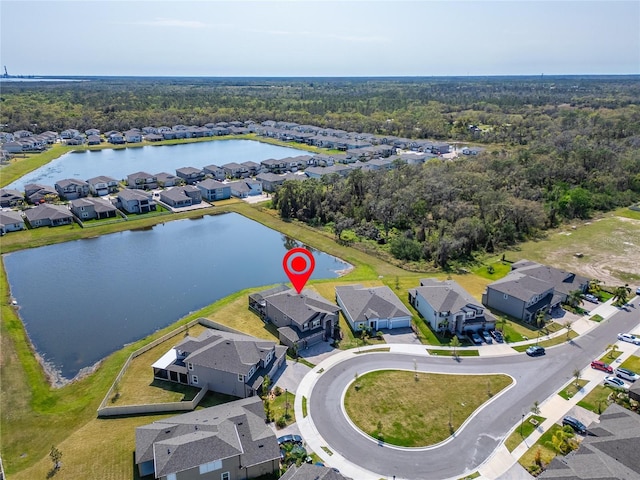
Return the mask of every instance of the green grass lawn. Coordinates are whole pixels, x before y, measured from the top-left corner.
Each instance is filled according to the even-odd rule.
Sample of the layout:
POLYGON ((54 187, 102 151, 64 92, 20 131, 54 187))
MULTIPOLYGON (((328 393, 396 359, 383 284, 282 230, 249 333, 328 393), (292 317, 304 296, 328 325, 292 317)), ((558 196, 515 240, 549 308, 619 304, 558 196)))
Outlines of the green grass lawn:
POLYGON ((640 372, 640 356, 631 355, 627 360, 625 360, 621 365, 621 367, 625 368, 637 373, 640 372))
POLYGON ((622 354, 622 352, 618 350, 617 351, 612 351, 610 350, 602 356, 598 359, 605 363, 610 364, 622 354))
MULTIPOLYGON (((568 336, 565 334, 560 335, 547 340, 541 340, 537 342, 537 345, 544 347, 548 347, 562 344, 568 341, 568 337, 570 339, 576 338, 578 335, 575 331, 570 331, 568 336)), ((517 351, 522 352, 526 350, 530 345, 519 345, 512 348, 517 351)))
POLYGON ((385 442, 394 445, 413 447, 431 445, 447 439, 481 405, 513 382, 507 375, 456 375, 417 373, 409 371, 376 371, 360 376, 348 387, 345 399, 345 408, 350 418, 362 431, 375 438, 383 437, 385 442))
POLYGON ((488 279, 492 282, 504 277, 511 271, 511 264, 507 262, 499 261, 490 262, 486 265, 482 265, 479 267, 472 270, 474 274, 484 278, 488 279))
POLYGON ((543 464, 546 465, 557 455, 556 451, 546 445, 551 442, 551 440, 556 431, 562 428, 559 424, 555 424, 545 432, 533 446, 527 450, 523 456, 519 460, 519 462, 525 469, 530 470, 535 464, 535 457, 539 449, 541 459, 543 464))
POLYGON ((582 400, 577 403, 577 405, 598 414, 605 410, 608 405, 607 399, 612 390, 611 388, 602 385, 598 385, 582 400))
POLYGON ((578 380, 576 383, 575 379, 561 391, 558 394, 567 401, 571 398, 587 384, 590 383, 586 380, 578 380))
MULTIPOLYGON (((271 407, 273 414, 273 418, 277 421, 283 417, 285 420, 285 426, 295 423, 294 405, 295 399, 294 393, 283 391, 280 395, 274 396, 271 403, 271 407)), ((278 428, 284 428, 283 426, 278 428)))
POLYGON ((546 420, 546 418, 541 416, 531 415, 514 430, 506 440, 505 443, 506 448, 511 452, 527 438, 531 435, 540 424, 546 420))
MULTIPOLYGON (((470 349, 460 348, 456 350, 456 355, 460 357, 466 357, 479 356, 479 353, 477 349, 470 349)), ((433 349, 427 349, 427 352, 432 355, 441 356, 454 356, 453 350, 433 349)))

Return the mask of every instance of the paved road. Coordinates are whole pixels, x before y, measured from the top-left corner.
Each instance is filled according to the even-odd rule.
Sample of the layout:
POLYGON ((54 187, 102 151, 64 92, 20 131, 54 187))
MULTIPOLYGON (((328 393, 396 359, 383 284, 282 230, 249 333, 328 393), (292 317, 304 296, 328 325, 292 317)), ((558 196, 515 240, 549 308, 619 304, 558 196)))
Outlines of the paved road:
POLYGON ((527 414, 535 401, 542 401, 571 379, 575 369, 581 369, 604 351, 607 345, 616 341, 617 332, 627 332, 640 321, 640 305, 636 296, 633 306, 619 312, 572 343, 548 349, 544 357, 530 358, 523 354, 495 357, 465 358, 458 362, 450 358, 384 353, 361 354, 340 363, 321 374, 312 389, 309 411, 318 432, 330 449, 341 454, 347 460, 381 476, 411 479, 433 480, 458 476, 476 469, 491 455, 511 428, 521 420, 523 414, 527 414), (344 390, 353 380, 356 372, 360 375, 372 370, 383 369, 414 369, 414 358, 419 370, 427 372, 472 373, 507 373, 516 380, 516 385, 494 399, 456 433, 452 440, 434 448, 415 450, 400 449, 379 444, 351 427, 340 406, 344 390))

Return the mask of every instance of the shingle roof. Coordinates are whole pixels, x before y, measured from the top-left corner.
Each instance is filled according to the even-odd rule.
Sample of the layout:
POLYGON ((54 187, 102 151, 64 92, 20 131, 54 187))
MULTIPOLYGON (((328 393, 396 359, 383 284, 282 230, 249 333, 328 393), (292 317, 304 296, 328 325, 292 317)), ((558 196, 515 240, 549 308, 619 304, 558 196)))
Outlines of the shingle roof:
POLYGON ((389 287, 385 286, 375 287, 364 287, 360 285, 352 285, 350 286, 336 286, 336 294, 339 296, 354 322, 359 322, 366 321, 370 318, 390 319, 411 316, 411 314, 405 306, 389 287))
POLYGON ((328 467, 303 463, 299 467, 294 464, 286 471, 284 475, 280 477, 280 480, 344 480, 348 478, 328 467))
POLYGON ((20 213, 15 211, 0 211, 0 225, 6 225, 10 224, 23 223, 24 220, 20 213))
POLYGON ((333 314, 341 310, 339 306, 329 302, 321 296, 310 289, 305 289, 298 295, 292 288, 285 291, 272 294, 265 297, 266 301, 290 318, 294 323, 301 327, 312 318, 320 314, 333 314))
POLYGON ((279 459, 279 448, 275 435, 265 422, 264 407, 259 397, 252 397, 164 419, 136 429, 136 464, 154 460, 156 478, 170 474, 190 469, 206 463, 240 455, 240 465, 246 467, 279 459))
POLYGON ((456 282, 452 280, 439 281, 434 279, 420 279, 421 286, 412 290, 420 293, 423 298, 428 301, 432 308, 437 312, 450 312, 452 313, 459 312, 466 308, 472 308, 484 310, 484 307, 478 302, 456 282))
POLYGON ((70 218, 73 216, 72 214, 66 206, 49 204, 41 204, 41 205, 26 210, 25 215, 29 222, 46 219, 55 220, 70 218))
POLYGON ((198 183, 198 187, 200 187, 209 190, 213 190, 225 187, 226 185, 220 182, 210 178, 208 178, 198 183))

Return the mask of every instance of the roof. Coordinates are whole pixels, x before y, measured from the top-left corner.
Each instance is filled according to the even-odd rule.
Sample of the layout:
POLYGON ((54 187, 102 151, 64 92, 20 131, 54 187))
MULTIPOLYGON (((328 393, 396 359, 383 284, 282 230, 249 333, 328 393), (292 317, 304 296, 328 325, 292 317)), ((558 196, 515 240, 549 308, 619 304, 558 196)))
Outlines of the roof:
POLYGON ((107 176, 96 176, 98 177, 94 177, 87 180, 87 183, 92 184, 103 183, 107 183, 118 182, 117 180, 111 177, 107 176))
POLYGON ((411 290, 419 293, 431 306, 437 312, 448 312, 453 313, 460 312, 464 310, 484 310, 484 307, 478 302, 456 282, 452 280, 439 281, 434 279, 420 279, 421 286, 411 290))
POLYGON ((546 470, 537 478, 547 480, 580 480, 594 479, 603 480, 632 479, 640 477, 640 416, 635 412, 626 409, 614 403, 609 406, 600 417, 599 422, 592 423, 588 428, 589 435, 585 437, 578 449, 563 458, 558 456, 548 465, 546 470))
POLYGON ((249 370, 261 361, 265 359, 270 352, 274 350, 276 342, 256 338, 250 336, 217 330, 207 330, 197 338, 187 337, 174 348, 188 354, 184 361, 196 365, 230 373, 248 375, 249 370))
POLYGON ((284 475, 280 477, 280 480, 344 480, 348 478, 328 467, 304 463, 299 466, 293 465, 286 471, 284 475))
POLYGON ((194 174, 202 174, 202 170, 194 167, 184 167, 176 169, 176 172, 179 174, 189 175, 194 174))
POLYGON ((512 271, 507 276, 488 285, 489 288, 522 300, 527 301, 535 295, 539 295, 553 288, 553 284, 527 275, 518 271, 512 271))
POLYGON ((156 478, 183 471, 214 461, 239 456, 240 466, 246 467, 279 459, 280 452, 275 434, 265 422, 264 408, 261 399, 255 396, 183 414, 157 421, 148 425, 136 428, 136 464, 154 460, 156 478))
POLYGON ((24 223, 24 220, 20 213, 16 211, 0 211, 0 225, 4 225, 20 223, 24 223))
POLYGON ((198 183, 197 186, 203 189, 209 190, 213 190, 221 188, 228 187, 229 186, 218 181, 209 178, 206 179, 198 183))
POLYGON ((77 179, 71 178, 69 179, 63 179, 56 182, 55 185, 64 188, 71 185, 84 186, 88 185, 88 183, 84 181, 77 179))
POLYGON ((340 298, 345 308, 349 313, 354 322, 361 322, 366 321, 371 318, 388 319, 410 317, 411 313, 389 287, 385 286, 375 287, 364 287, 361 285, 351 285, 349 286, 339 286, 335 287, 336 293, 340 298))
POLYGON ((151 194, 143 192, 143 191, 125 188, 118 192, 118 197, 126 201, 135 200, 151 200, 151 194))
POLYGON ((25 210, 25 215, 29 222, 46 219, 55 220, 70 218, 73 216, 67 207, 62 205, 46 204, 40 204, 42 205, 25 210))
POLYGON ((108 201, 104 199, 98 198, 87 197, 74 200, 70 202, 72 207, 76 208, 84 206, 93 206, 94 210, 99 213, 104 212, 112 211, 116 210, 116 207, 108 201))
POLYGON ((340 307, 328 301, 318 294, 311 290, 305 288, 299 295, 292 288, 285 291, 275 293, 266 297, 266 302, 285 314, 294 323, 301 327, 315 317, 319 315, 328 314, 334 314, 340 311, 340 307))

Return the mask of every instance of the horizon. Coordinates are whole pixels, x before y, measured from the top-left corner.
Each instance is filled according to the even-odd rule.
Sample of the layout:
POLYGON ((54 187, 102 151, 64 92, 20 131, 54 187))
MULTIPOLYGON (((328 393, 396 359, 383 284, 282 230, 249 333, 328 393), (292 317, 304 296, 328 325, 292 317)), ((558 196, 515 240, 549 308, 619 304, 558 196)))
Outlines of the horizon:
POLYGON ((75 1, 3 0, 0 4, 0 57, 12 76, 163 77, 262 78, 443 77, 629 75, 640 75, 640 36, 636 35, 640 14, 640 1, 547 0, 514 2, 482 0, 450 1, 428 0, 398 1, 381 0, 321 1, 224 1, 137 0, 128 2, 95 0, 75 1), (600 35, 604 18, 613 27, 600 35), (24 22, 26 12, 38 13, 24 22), (52 76, 35 72, 57 72, 52 76))

